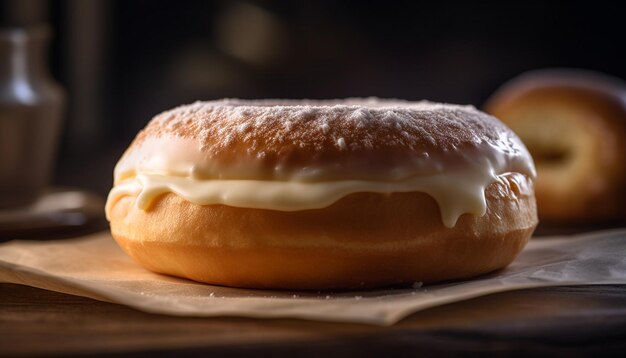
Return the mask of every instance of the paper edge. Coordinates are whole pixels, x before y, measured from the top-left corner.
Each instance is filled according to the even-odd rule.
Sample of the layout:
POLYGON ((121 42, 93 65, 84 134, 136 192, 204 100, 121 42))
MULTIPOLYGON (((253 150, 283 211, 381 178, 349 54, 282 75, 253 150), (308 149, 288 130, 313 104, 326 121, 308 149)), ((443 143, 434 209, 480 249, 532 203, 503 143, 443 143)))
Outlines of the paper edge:
MULTIPOLYGON (((88 285, 83 284, 81 280, 59 276, 50 276, 38 269, 31 267, 0 260, 0 282, 19 284, 61 293, 83 297, 105 302, 122 305, 140 311, 155 314, 185 317, 227 317, 275 319, 297 319, 324 322, 351 323, 381 326, 391 326, 414 314, 427 309, 503 292, 537 288, 572 286, 625 285, 625 281, 611 280, 606 280, 589 283, 581 283, 573 281, 561 282, 553 282, 547 281, 540 283, 516 284, 512 286, 498 286, 476 292, 441 299, 434 302, 409 302, 402 308, 395 312, 388 312, 382 309, 383 314, 376 316, 365 316, 349 315, 339 316, 322 312, 301 313, 251 310, 242 311, 238 309, 234 311, 208 312, 194 313, 184 312, 177 309, 164 309, 159 307, 141 306, 125 302, 120 296, 137 295, 92 282, 88 285), (60 289, 51 290, 38 282, 44 280, 56 284, 60 289), (35 283, 21 279, 25 275, 34 279, 35 283)), ((626 228, 617 228, 571 235, 558 235, 542 238, 536 240, 546 240, 546 244, 551 240, 589 240, 595 237, 605 235, 626 234, 626 228)), ((84 241, 92 240, 103 234, 108 234, 107 230, 79 238, 84 241)), ((15 240, 3 243, 0 247, 9 244, 31 243, 36 244, 42 241, 15 240)), ((75 240, 77 239, 54 240, 54 242, 75 240)))
POLYGON ((153 314, 187 317, 226 317, 276 319, 298 319, 325 322, 354 323, 381 326, 391 326, 414 314, 427 309, 498 293, 536 288, 571 286, 587 286, 625 284, 623 281, 614 281, 610 280, 584 284, 573 282, 562 282, 556 283, 547 281, 543 284, 517 284, 513 286, 502 286, 448 298, 434 302, 408 304, 397 312, 388 313, 383 317, 378 318, 373 316, 339 316, 322 313, 306 313, 249 311, 243 312, 239 309, 236 311, 215 313, 211 312, 195 313, 187 313, 174 309, 170 310, 119 302, 116 291, 98 284, 86 286, 78 280, 60 277, 52 277, 42 274, 40 270, 21 265, 16 265, 0 259, 0 282, 19 284, 60 293, 84 297, 100 301, 122 305, 140 311, 153 314), (36 283, 27 283, 23 280, 10 280, 16 275, 9 275, 18 271, 20 277, 25 274, 35 279, 36 283), (61 290, 51 290, 37 283, 43 279, 60 285, 61 290), (74 288, 82 291, 73 291, 74 288))

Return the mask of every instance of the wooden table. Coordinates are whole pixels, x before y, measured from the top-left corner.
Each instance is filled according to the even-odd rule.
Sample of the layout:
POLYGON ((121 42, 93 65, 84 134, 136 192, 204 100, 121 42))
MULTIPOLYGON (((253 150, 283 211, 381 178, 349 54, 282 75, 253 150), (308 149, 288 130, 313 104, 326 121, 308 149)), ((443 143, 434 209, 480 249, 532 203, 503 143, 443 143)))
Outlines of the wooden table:
POLYGON ((584 356, 593 354, 618 356, 626 351, 626 285, 546 288, 501 293, 430 309, 413 315, 392 327, 380 327, 352 324, 339 324, 291 320, 264 320, 233 318, 197 318, 173 317, 143 313, 123 306, 12 284, 0 284, 0 355, 51 355, 86 354, 107 355, 121 353, 133 355, 157 354, 162 355, 182 354, 221 357, 266 356, 331 357, 398 356, 427 354, 454 355, 458 353, 524 355, 584 356))

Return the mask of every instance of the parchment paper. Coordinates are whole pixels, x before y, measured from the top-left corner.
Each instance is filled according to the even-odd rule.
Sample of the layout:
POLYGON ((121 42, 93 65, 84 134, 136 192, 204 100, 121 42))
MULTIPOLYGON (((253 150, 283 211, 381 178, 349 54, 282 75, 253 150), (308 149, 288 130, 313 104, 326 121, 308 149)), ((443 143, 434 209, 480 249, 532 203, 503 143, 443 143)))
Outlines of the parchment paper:
POLYGON ((514 263, 505 270, 467 281, 407 288, 335 293, 327 292, 294 292, 239 289, 208 285, 148 272, 137 265, 121 251, 108 233, 101 233, 79 239, 42 242, 14 241, 0 245, 0 282, 15 283, 122 304, 147 312, 187 316, 232 316, 266 318, 294 318, 329 321, 390 325, 419 310, 497 292, 526 288, 565 285, 626 284, 626 229, 572 236, 533 239, 514 263))

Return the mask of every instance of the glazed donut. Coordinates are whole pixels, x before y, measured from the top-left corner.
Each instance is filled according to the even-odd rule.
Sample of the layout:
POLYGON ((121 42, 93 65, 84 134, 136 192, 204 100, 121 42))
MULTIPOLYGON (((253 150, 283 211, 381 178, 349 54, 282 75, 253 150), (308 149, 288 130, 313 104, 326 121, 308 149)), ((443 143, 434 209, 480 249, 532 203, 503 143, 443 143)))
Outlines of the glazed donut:
POLYGON ((537 223, 533 184, 534 166, 531 157, 517 136, 498 120, 469 106, 370 99, 354 99, 337 101, 260 101, 226 100, 190 104, 157 115, 138 135, 115 167, 114 184, 108 198, 106 210, 112 234, 121 247, 140 264, 149 270, 213 284, 251 288, 294 289, 350 289, 466 278, 494 271, 508 265, 525 246, 537 223))
POLYGON ((512 128, 527 146, 537 165, 536 193, 540 220, 548 222, 561 223, 567 222, 586 223, 626 219, 626 83, 604 75, 580 70, 539 70, 524 74, 510 81, 497 91, 485 105, 486 111, 499 118, 512 128))

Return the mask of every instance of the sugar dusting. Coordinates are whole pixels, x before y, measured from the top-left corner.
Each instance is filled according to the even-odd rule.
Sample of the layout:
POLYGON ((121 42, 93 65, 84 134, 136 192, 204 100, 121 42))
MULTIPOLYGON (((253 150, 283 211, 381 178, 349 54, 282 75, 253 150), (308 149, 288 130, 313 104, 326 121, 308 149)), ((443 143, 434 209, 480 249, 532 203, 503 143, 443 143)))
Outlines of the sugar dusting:
POLYGON ((344 138, 342 137, 337 140, 337 145, 340 149, 344 150, 347 149, 347 145, 344 138))
POLYGON ((195 103, 178 107, 157 115, 144 130, 143 136, 171 134, 198 139, 203 145, 202 150, 211 156, 235 150, 237 146, 245 146, 248 153, 259 158, 265 157, 265 151, 280 155, 281 150, 287 146, 313 152, 334 148, 338 151, 360 151, 385 147, 400 147, 428 154, 428 148, 441 148, 445 150, 452 150, 461 144, 476 144, 481 141, 498 141, 502 125, 496 120, 472 107, 428 102, 412 102, 369 98, 358 99, 313 101, 275 100, 245 100, 229 99, 195 103))

